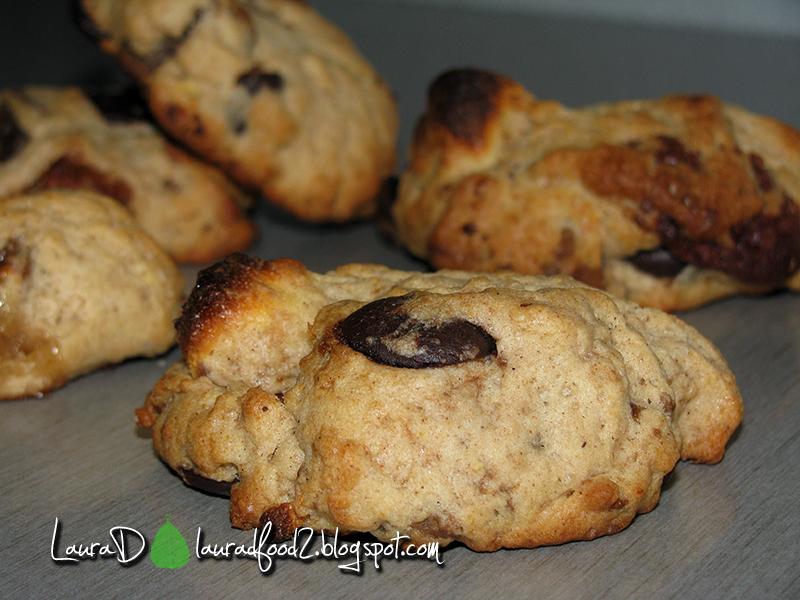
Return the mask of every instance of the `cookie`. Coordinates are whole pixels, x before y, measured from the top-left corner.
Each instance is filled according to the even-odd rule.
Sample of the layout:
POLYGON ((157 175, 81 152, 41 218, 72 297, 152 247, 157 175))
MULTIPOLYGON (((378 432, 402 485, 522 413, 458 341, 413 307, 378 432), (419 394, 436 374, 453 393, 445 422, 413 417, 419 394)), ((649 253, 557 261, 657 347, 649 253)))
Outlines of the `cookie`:
POLYGON ((668 96, 658 100, 630 101, 571 109, 553 101, 538 100, 514 80, 489 72, 465 69, 445 72, 430 85, 427 112, 421 117, 410 150, 410 165, 402 176, 394 204, 388 208, 387 230, 400 244, 435 267, 474 270, 510 269, 529 274, 563 273, 642 304, 667 310, 688 309, 733 294, 757 294, 785 288, 800 290, 800 132, 774 120, 725 103, 712 96, 668 96))
POLYGON ((153 356, 163 353, 174 344, 175 335, 173 321, 179 313, 183 294, 183 279, 173 260, 142 229, 121 206, 106 196, 85 190, 45 190, 22 196, 0 199, 0 400, 43 394, 62 385, 73 378, 102 366, 138 356, 153 356))
POLYGON ((384 542, 403 534, 411 542, 461 543, 480 551, 555 544, 614 533, 657 505, 663 478, 679 460, 718 463, 742 415, 742 402, 734 377, 716 347, 675 316, 617 298, 569 278, 446 271, 420 274, 367 265, 350 265, 325 274, 314 274, 292 259, 267 262, 238 255, 202 273, 176 325, 184 358, 168 370, 136 413, 140 426, 151 428, 155 450, 187 483, 230 497, 232 525, 242 528, 270 527, 277 538, 289 536, 299 527, 345 532, 368 532, 384 542))
POLYGON ((217 169, 195 158, 168 141, 147 118, 146 105, 129 90, 100 90, 89 95, 78 88, 32 87, 0 91, 0 198, 45 188, 86 188, 112 197, 127 209, 141 226, 179 262, 207 263, 247 247, 255 237, 255 227, 245 214, 245 206, 250 200, 217 169))
POLYGON ((151 111, 163 128, 194 151, 219 166, 243 186, 261 191, 269 201, 303 220, 339 222, 370 216, 375 210, 375 199, 385 178, 395 171, 398 118, 396 104, 386 84, 342 32, 303 2, 291 0, 79 0, 82 26, 145 88, 151 111))

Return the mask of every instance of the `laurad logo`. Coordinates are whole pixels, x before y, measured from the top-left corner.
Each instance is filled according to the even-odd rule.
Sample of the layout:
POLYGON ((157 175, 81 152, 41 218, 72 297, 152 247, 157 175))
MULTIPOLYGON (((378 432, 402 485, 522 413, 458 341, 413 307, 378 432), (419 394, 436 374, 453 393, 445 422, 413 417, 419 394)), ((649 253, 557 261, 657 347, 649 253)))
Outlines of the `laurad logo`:
POLYGON ((69 545, 61 552, 59 548, 60 531, 58 518, 56 517, 53 532, 50 551, 52 560, 58 563, 75 563, 85 560, 95 560, 100 558, 115 559, 122 564, 128 564, 134 562, 145 550, 147 546, 145 537, 137 530, 127 527, 112 527, 109 531, 110 542, 97 542, 74 544, 69 545))
MULTIPOLYGON (((419 545, 412 544, 409 537, 399 533, 388 542, 339 539, 338 529, 331 534, 319 533, 319 540, 314 539, 316 534, 310 527, 296 530, 291 540, 281 543, 270 543, 272 524, 268 523, 266 527, 254 530, 250 544, 228 542, 220 544, 206 542, 202 528, 197 528, 194 553, 197 560, 226 560, 237 558, 254 560, 263 574, 271 573, 279 560, 290 560, 308 562, 318 559, 336 560, 341 572, 361 573, 364 565, 370 565, 380 571, 384 560, 421 559, 443 566, 439 551, 439 544, 435 542, 419 545)), ((135 564, 149 547, 144 535, 135 529, 123 526, 111 527, 106 542, 73 543, 65 546, 60 543, 61 525, 56 517, 50 547, 50 557, 56 564, 73 564, 100 559, 111 559, 127 566, 135 564)), ((192 551, 184 537, 168 518, 154 537, 149 554, 152 565, 162 569, 175 569, 185 566, 192 557, 192 551)))

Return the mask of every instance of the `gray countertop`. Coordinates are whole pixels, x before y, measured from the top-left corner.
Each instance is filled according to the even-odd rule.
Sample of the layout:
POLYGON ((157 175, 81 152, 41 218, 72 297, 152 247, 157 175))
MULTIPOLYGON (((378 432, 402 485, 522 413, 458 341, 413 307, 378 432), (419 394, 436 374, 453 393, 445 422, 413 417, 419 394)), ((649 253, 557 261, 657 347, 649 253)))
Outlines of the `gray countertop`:
MULTIPOLYGON (((659 506, 616 535, 554 547, 479 554, 457 546, 440 553, 439 561, 384 558, 380 570, 365 563, 359 576, 339 568, 350 558, 278 559, 267 574, 250 558, 197 558, 195 545, 243 548, 253 543, 252 534, 229 527, 227 500, 204 495, 186 487, 155 458, 149 439, 134 426, 133 411, 178 353, 151 360, 132 360, 80 378, 44 398, 0 403, 0 564, 0 597, 260 597, 375 597, 544 598, 799 597, 800 586, 800 297, 785 292, 764 298, 735 298, 680 315, 718 345, 737 377, 745 402, 745 417, 720 465, 710 466, 681 463, 667 480, 659 506), (156 569, 145 552, 127 564, 114 557, 71 563, 62 561, 71 546, 112 543, 112 534, 123 534, 132 557, 142 536, 150 547, 168 519, 188 542, 193 557, 181 569, 156 569)), ((315 6, 347 32, 395 90, 402 118, 401 153, 405 151, 431 79, 453 66, 479 66, 499 71, 518 79, 539 97, 557 99, 570 106, 621 99, 653 97, 672 92, 705 92, 800 127, 800 44, 795 40, 486 11, 349 0, 327 0, 315 6)), ((120 78, 113 64, 75 30, 64 5, 47 0, 4 5, 0 19, 0 84, 104 82, 120 78)), ((256 211, 262 236, 249 253, 265 258, 296 257, 318 272, 349 262, 378 262, 400 269, 424 267, 384 241, 371 223, 342 227, 312 227, 286 221, 262 206, 256 211)), ((185 270, 191 280, 197 269, 185 270)))

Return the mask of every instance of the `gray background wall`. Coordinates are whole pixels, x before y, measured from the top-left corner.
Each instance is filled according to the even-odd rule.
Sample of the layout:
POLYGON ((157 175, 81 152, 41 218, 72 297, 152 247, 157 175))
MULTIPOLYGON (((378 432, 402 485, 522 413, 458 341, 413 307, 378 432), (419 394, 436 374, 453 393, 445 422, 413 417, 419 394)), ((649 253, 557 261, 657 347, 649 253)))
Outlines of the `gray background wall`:
POLYGON ((719 30, 746 32, 800 38, 800 0, 375 0, 385 2, 392 2, 488 7, 572 15, 578 14, 593 17, 612 18, 616 20, 657 24, 688 25, 719 30))

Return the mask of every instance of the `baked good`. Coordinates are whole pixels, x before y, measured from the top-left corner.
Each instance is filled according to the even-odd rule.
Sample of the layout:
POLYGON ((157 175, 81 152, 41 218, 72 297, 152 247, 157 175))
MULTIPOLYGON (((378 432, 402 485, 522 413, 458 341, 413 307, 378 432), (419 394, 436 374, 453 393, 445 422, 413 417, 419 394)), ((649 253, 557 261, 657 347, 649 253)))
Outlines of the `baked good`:
POLYGON ((657 504, 664 475, 681 459, 712 463, 719 461, 742 415, 742 402, 734 378, 715 346, 675 316, 613 297, 569 278, 458 272, 408 273, 370 265, 349 265, 325 274, 314 274, 294 260, 263 261, 236 255, 202 273, 176 325, 184 358, 168 370, 136 413, 139 425, 151 428, 156 452, 190 484, 230 495, 232 524, 239 528, 270 527, 277 538, 289 536, 299 527, 341 532, 368 532, 384 542, 403 534, 411 543, 459 541, 479 551, 560 543, 614 533, 657 504))
POLYGON ((0 198, 21 194, 30 190, 50 188, 86 188, 112 197, 127 209, 141 226, 179 262, 208 263, 248 246, 254 238, 255 228, 244 212, 250 199, 217 169, 191 156, 166 139, 147 118, 145 106, 132 90, 116 89, 97 90, 90 94, 74 87, 31 86, 0 91, 0 198))
POLYGON ((83 27, 145 88, 151 111, 163 128, 198 154, 217 164, 241 185, 261 191, 268 200, 303 220, 341 222, 368 216, 376 209, 374 200, 384 178, 395 171, 398 116, 393 97, 384 82, 344 34, 305 3, 294 0, 80 0, 83 27))
POLYGON ((473 69, 446 71, 431 84, 426 113, 421 117, 410 150, 410 164, 401 179, 396 200, 389 210, 388 229, 398 242, 435 267, 474 270, 510 269, 531 274, 563 273, 645 305, 674 310, 691 308, 729 295, 800 287, 800 131, 708 96, 668 96, 658 100, 630 101, 572 109, 553 101, 538 100, 515 81, 499 74, 473 69))
POLYGON ((106 196, 85 190, 44 190, 26 195, 0 199, 0 399, 20 398, 44 393, 60 386, 72 378, 102 366, 137 356, 153 356, 163 353, 173 345, 175 336, 173 321, 180 311, 183 294, 183 279, 175 263, 138 225, 122 207, 106 196))

